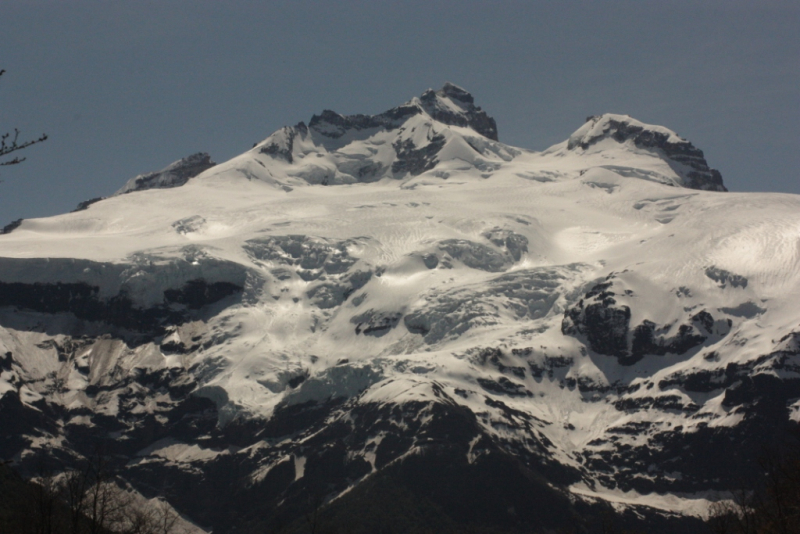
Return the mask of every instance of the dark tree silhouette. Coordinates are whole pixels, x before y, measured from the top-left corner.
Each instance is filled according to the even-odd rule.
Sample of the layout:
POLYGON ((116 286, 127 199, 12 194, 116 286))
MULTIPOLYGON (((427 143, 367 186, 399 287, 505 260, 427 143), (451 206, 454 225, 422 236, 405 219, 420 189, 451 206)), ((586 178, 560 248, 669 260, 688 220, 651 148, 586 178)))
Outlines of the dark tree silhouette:
MULTIPOLYGON (((0 135, 0 166, 14 165, 22 162, 27 159, 18 155, 10 156, 9 155, 29 147, 32 145, 45 141, 48 137, 46 134, 42 134, 39 138, 21 141, 19 138, 20 134, 19 130, 15 128, 13 133, 7 132, 0 135)), ((0 69, 0 77, 5 73, 5 69, 0 69)))
POLYGON ((135 498, 111 469, 109 458, 97 452, 78 466, 63 471, 48 449, 39 451, 38 474, 34 479, 26 481, 8 466, 9 462, 0 461, 0 534, 185 534, 178 513, 163 499, 147 501, 135 498))
POLYGON ((766 449, 759 460, 762 474, 761 479, 749 484, 743 484, 743 488, 732 493, 730 500, 714 503, 710 508, 707 523, 710 531, 715 534, 800 534, 800 446, 796 443, 782 451, 766 449))

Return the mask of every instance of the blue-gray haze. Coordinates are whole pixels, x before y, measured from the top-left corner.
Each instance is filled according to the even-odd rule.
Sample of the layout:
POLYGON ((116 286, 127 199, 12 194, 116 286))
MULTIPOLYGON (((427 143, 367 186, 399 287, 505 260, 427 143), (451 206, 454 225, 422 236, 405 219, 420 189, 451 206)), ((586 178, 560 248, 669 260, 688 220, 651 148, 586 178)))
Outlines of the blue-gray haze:
POLYGON ((69 211, 81 200, 112 193, 133 175, 159 169, 191 152, 208 151, 217 163, 243 152, 281 126, 299 122, 326 108, 346 114, 380 112, 447 81, 464 86, 497 121, 501 142, 539 150, 564 139, 590 115, 612 111, 671 128, 704 150, 710 165, 720 169, 730 190, 800 193, 800 6, 799 2, 685 1, 496 1, 230 2, 173 0, 135 2, 0 0, 0 67, 8 71, 0 80, 0 130, 21 129, 24 138, 48 133, 50 140, 25 151, 29 160, 18 166, 0 168, 0 225, 17 218, 45 216, 69 211))

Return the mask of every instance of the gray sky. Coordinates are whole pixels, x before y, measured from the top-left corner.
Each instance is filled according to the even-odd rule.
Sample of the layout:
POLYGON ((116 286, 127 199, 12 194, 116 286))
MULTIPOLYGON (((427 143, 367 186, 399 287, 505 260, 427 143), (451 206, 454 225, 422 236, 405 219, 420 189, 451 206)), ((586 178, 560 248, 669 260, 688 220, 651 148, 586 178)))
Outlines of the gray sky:
POLYGON ((719 169, 730 191, 800 192, 800 2, 757 1, 459 1, 270 2, 220 1, 72 1, 0 0, 0 67, 8 71, 0 80, 0 131, 19 128, 25 138, 48 133, 50 140, 25 151, 28 162, 0 169, 0 227, 13 219, 51 215, 71 210, 81 200, 111 194, 134 175, 155 170, 191 153, 205 150, 219 163, 239 154, 284 125, 306 120, 326 108, 342 113, 379 113, 448 80, 467 89, 497 122, 501 142, 539 151, 564 139, 590 115, 612 111, 671 128, 703 150, 711 166, 719 169))

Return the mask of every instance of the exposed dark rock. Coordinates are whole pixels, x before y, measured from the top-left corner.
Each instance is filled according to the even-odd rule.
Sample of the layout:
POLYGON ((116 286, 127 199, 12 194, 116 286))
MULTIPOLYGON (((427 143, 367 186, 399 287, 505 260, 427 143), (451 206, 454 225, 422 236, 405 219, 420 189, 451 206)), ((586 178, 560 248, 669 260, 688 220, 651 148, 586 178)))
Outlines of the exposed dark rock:
POLYGON ((439 262, 437 255, 428 253, 422 256, 423 262, 428 269, 434 269, 438 266, 439 262))
MULTIPOLYGON (((632 365, 639 361, 646 355, 682 354, 705 343, 711 335, 726 335, 730 327, 718 332, 713 316, 706 310, 698 312, 689 318, 689 324, 678 325, 677 332, 670 336, 671 325, 660 327, 651 321, 645 320, 630 332, 630 307, 617 303, 615 292, 611 291, 613 280, 610 276, 606 281, 596 285, 575 305, 566 310, 562 324, 562 334, 574 336, 584 335, 588 344, 595 353, 616 357, 620 365, 632 365)), ((626 292, 624 296, 632 296, 626 292)))
POLYGON ((160 344, 160 350, 166 354, 189 354, 200 348, 200 344, 195 344, 187 345, 184 341, 171 340, 160 344))
POLYGON ((288 380, 287 384, 290 388, 295 389, 307 379, 309 375, 307 371, 303 373, 292 378, 288 380))
POLYGON ((219 301, 228 296, 242 291, 241 287, 228 282, 216 282, 209 284, 203 279, 187 281, 184 286, 178 289, 168 289, 164 291, 164 295, 166 303, 175 303, 184 305, 191 309, 197 310, 205 306, 219 301))
POLYGON ((741 288, 743 289, 747 287, 748 280, 743 276, 734 274, 723 269, 718 268, 714 266, 710 266, 705 271, 706 276, 717 283, 723 289, 729 285, 734 288, 741 288))
POLYGON ((507 251, 515 261, 520 261, 522 254, 528 252, 528 239, 524 236, 509 230, 496 228, 483 234, 488 240, 496 246, 506 249, 507 251))
POLYGON ((384 127, 390 129, 397 126, 394 122, 399 119, 417 114, 420 110, 415 110, 411 105, 404 109, 394 108, 394 113, 390 115, 384 114, 373 116, 359 114, 347 116, 341 115, 331 110, 325 110, 319 115, 313 115, 309 123, 309 128, 327 137, 334 138, 339 138, 349 130, 360 130, 384 127))
POLYGON ((267 145, 260 147, 259 152, 274 157, 278 157, 283 159, 289 163, 293 163, 293 157, 292 153, 294 140, 297 134, 297 132, 295 128, 284 127, 282 130, 283 138, 281 143, 274 141, 267 145))
POLYGON ((0 235, 5 234, 9 234, 21 225, 24 219, 20 218, 10 223, 3 227, 0 231, 0 235))
POLYGON ((450 83, 446 83, 440 91, 427 90, 420 98, 423 106, 430 116, 440 122, 451 125, 471 128, 480 134, 494 141, 498 140, 496 121, 478 107, 474 106, 474 99, 471 94, 461 88, 450 83), (449 106, 443 105, 439 99, 443 97, 447 97, 461 107, 461 111, 455 111, 449 106))
POLYGON ((604 282, 594 286, 576 305, 566 310, 561 329, 564 335, 585 335, 588 343, 592 349, 599 354, 616 357, 621 365, 631 365, 641 358, 631 357, 628 345, 628 336, 631 313, 628 306, 618 305, 614 297, 615 293, 609 290, 612 282, 604 282))
POLYGON ((480 350, 476 358, 477 362, 481 365, 491 364, 502 373, 508 373, 512 374, 518 378, 524 379, 526 375, 526 371, 524 367, 506 365, 502 363, 508 359, 506 357, 500 349, 494 348, 485 348, 480 350))
MULTIPOLYGON (((794 361, 794 356, 800 354, 800 350, 793 349, 782 344, 791 339, 797 333, 791 333, 778 343, 777 350, 749 361, 740 363, 730 363, 724 368, 710 370, 702 369, 674 373, 658 383, 659 388, 663 390, 673 387, 678 387, 689 392, 707 393, 726 388, 725 402, 731 405, 743 402, 747 396, 751 402, 754 396, 752 382, 756 376, 767 375, 779 371, 787 371, 796 372, 800 371, 800 365, 794 361)), ((781 383, 794 384, 793 380, 787 380, 781 383)), ((775 386, 781 389, 785 385, 775 386)))
POLYGON ((172 163, 162 170, 137 176, 128 181, 115 195, 157 188, 170 188, 182 186, 190 179, 216 165, 207 153, 197 153, 172 163))
POLYGON ((625 397, 614 402, 614 407, 618 410, 632 412, 655 409, 660 410, 668 410, 692 412, 696 412, 700 407, 691 402, 687 403, 680 397, 676 395, 663 395, 656 397, 625 397))
POLYGON ((612 427, 607 430, 607 433, 614 434, 640 435, 647 432, 653 425, 653 423, 645 421, 639 422, 631 421, 617 427, 612 427))
POLYGON ((757 406, 757 413, 768 413, 771 418, 780 421, 788 419, 787 399, 800 397, 800 379, 793 379, 783 380, 773 375, 765 373, 758 373, 750 376, 743 376, 736 382, 726 389, 722 405, 728 407, 743 405, 751 407, 757 406))
POLYGON ((71 313, 81 320, 101 322, 137 332, 162 332, 166 324, 181 324, 191 319, 189 313, 171 308, 168 303, 182 304, 190 309, 196 310, 242 290, 239 286, 226 282, 208 283, 201 279, 188 281, 184 286, 178 289, 169 289, 165 291, 165 305, 159 305, 148 308, 137 308, 124 290, 115 296, 108 298, 99 298, 99 288, 82 282, 72 283, 13 283, 0 282, 0 306, 12 306, 21 309, 51 314, 62 313, 71 313))
POLYGON ((558 356, 553 357, 547 356, 542 360, 541 364, 530 360, 528 363, 531 373, 534 378, 541 379, 546 375, 549 379, 553 379, 555 370, 569 368, 574 362, 573 358, 570 357, 558 356))
POLYGON ((56 434, 58 430, 56 419, 51 416, 52 414, 22 402, 17 391, 11 390, 0 395, 0 427, 4 430, 0 435, 0 458, 12 458, 21 450, 29 446, 32 437, 50 434, 56 434))
POLYGON ((428 144, 418 148, 410 138, 403 141, 397 141, 393 146, 396 153, 396 159, 393 163, 391 169, 394 174, 399 175, 409 174, 415 176, 432 169, 438 163, 437 154, 441 150, 445 143, 445 138, 441 135, 436 135, 428 140, 428 144))
POLYGON ((478 133, 494 141, 498 141, 496 121, 474 104, 474 99, 467 91, 447 82, 440 91, 428 90, 420 98, 421 106, 411 103, 396 107, 378 115, 370 116, 361 114, 344 116, 327 109, 319 115, 313 116, 307 127, 324 136, 335 139, 340 137, 350 130, 358 131, 375 128, 383 128, 390 130, 398 127, 410 117, 426 111, 434 120, 450 125, 471 128, 478 133), (442 98, 450 99, 461 110, 455 111, 452 106, 441 103, 442 98))
POLYGON ((708 337, 696 333, 693 325, 682 325, 678 328, 678 332, 673 338, 656 337, 656 326, 653 322, 646 320, 634 329, 631 350, 632 357, 637 361, 647 354, 663 356, 668 353, 681 354, 703 343, 708 337))
POLYGON ((513 396, 527 396, 529 397, 533 395, 530 391, 526 389, 524 385, 514 382, 503 376, 500 376, 497 381, 485 378, 478 378, 477 381, 482 388, 492 393, 513 396))
POLYGON ((91 199, 86 200, 79 203, 76 208, 71 211, 72 213, 87 210, 89 206, 93 204, 106 199, 106 197, 96 197, 91 199))
POLYGON ((14 361, 12 352, 8 351, 0 358, 0 370, 11 371, 12 369, 12 365, 14 361))
POLYGON ((386 334, 392 329, 396 327, 400 320, 403 314, 396 312, 378 312, 374 310, 369 310, 351 318, 350 322, 357 325, 355 329, 356 334, 362 334, 376 337, 380 337, 386 334))
POLYGON ((713 332, 714 322, 715 322, 713 316, 708 312, 703 310, 692 316, 692 321, 696 324, 703 328, 707 334, 711 334, 713 332))
MULTIPOLYGON (((336 169, 309 166, 293 174, 313 183, 329 184, 338 182, 341 176, 350 176, 358 182, 371 182, 386 176, 402 177, 407 175, 416 176, 434 168, 438 162, 438 154, 445 144, 445 137, 431 125, 427 140, 417 144, 410 138, 397 139, 393 144, 396 155, 390 169, 377 162, 351 156, 338 152, 341 143, 346 143, 350 138, 344 136, 350 132, 368 131, 365 135, 372 135, 372 130, 401 131, 408 119, 416 115, 426 115, 436 121, 449 125, 473 129, 476 135, 470 143, 476 151, 484 155, 502 153, 501 157, 512 158, 518 151, 503 148, 499 149, 488 140, 497 141, 497 129, 495 121, 474 104, 472 96, 462 89, 448 83, 439 91, 428 90, 420 98, 377 115, 342 115, 330 110, 324 110, 321 114, 312 116, 307 129, 285 128, 275 134, 260 147, 260 152, 283 159, 290 163, 294 162, 292 152, 297 136, 311 135, 311 142, 322 144, 334 155, 336 169)), ((476 166, 489 172, 494 164, 477 162, 476 166)))

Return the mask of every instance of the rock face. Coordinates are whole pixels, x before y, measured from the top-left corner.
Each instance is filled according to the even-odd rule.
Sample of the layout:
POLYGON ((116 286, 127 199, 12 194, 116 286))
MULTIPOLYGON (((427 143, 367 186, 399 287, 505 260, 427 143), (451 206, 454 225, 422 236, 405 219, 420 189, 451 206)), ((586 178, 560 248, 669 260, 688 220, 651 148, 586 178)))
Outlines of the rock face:
POLYGON ((588 117, 586 124, 574 133, 568 141, 568 150, 578 149, 587 150, 592 146, 605 139, 612 139, 619 143, 630 142, 638 148, 657 151, 661 151, 668 160, 676 164, 676 172, 682 176, 684 186, 693 189, 716 191, 727 191, 723 184, 721 174, 715 169, 709 168, 702 151, 667 128, 645 124, 624 115, 604 114, 604 115, 588 117))
POLYGON ((595 286, 574 306, 566 312, 561 327, 562 333, 566 335, 584 334, 590 347, 597 353, 616 357, 621 365, 634 363, 639 358, 631 357, 629 347, 629 337, 631 313, 629 307, 624 305, 618 305, 614 292, 610 291, 612 283, 606 282, 595 286))
POLYGON ((498 141, 497 126, 495 120, 487 115, 481 108, 474 105, 474 99, 472 95, 463 89, 450 83, 446 83, 440 91, 434 91, 430 89, 423 93, 419 100, 422 104, 423 109, 434 119, 445 124, 470 128, 489 139, 498 141))
POLYGON ((632 291, 626 290, 619 295, 614 292, 614 275, 612 274, 603 282, 592 287, 577 304, 566 310, 561 326, 562 334, 573 336, 584 336, 588 344, 594 352, 616 358, 619 364, 626 366, 635 364, 647 355, 662 356, 670 353, 680 355, 705 343, 710 337, 718 339, 730 332, 731 320, 717 321, 708 311, 703 310, 687 315, 681 325, 659 325, 646 318, 638 325, 631 329, 631 308, 617 300, 636 301, 632 291))
MULTIPOLYGON (((139 175, 129 180, 115 195, 119 195, 148 189, 180 187, 190 179, 216 165, 207 153, 197 153, 172 163, 162 170, 139 175)), ((77 208, 82 210, 82 205, 77 208)))
POLYGON ((495 124, 463 89, 448 84, 378 115, 342 115, 326 110, 308 122, 280 129, 245 153, 213 167, 205 154, 130 182, 125 194, 85 203, 85 209, 51 218, 23 220, 0 241, 0 457, 11 458, 24 476, 33 477, 43 456, 66 470, 102 449, 122 482, 145 500, 161 495, 197 526, 194 533, 321 532, 596 532, 600 524, 616 531, 701 533, 708 504, 758 474, 761 445, 781 442, 800 422, 800 266, 797 251, 800 199, 793 195, 725 194, 699 151, 669 130, 613 114, 591 119, 568 140, 539 153, 499 144, 495 124))
POLYGON ((325 110, 319 115, 313 115, 308 127, 327 137, 340 138, 349 131, 382 128, 391 130, 399 127, 411 117, 421 114, 426 114, 435 120, 447 125, 470 128, 479 134, 491 140, 498 141, 496 121, 487 115, 481 108, 474 105, 474 98, 470 93, 459 87, 447 82, 441 90, 428 89, 419 97, 408 103, 374 116, 360 115, 342 116, 330 110, 325 110))

